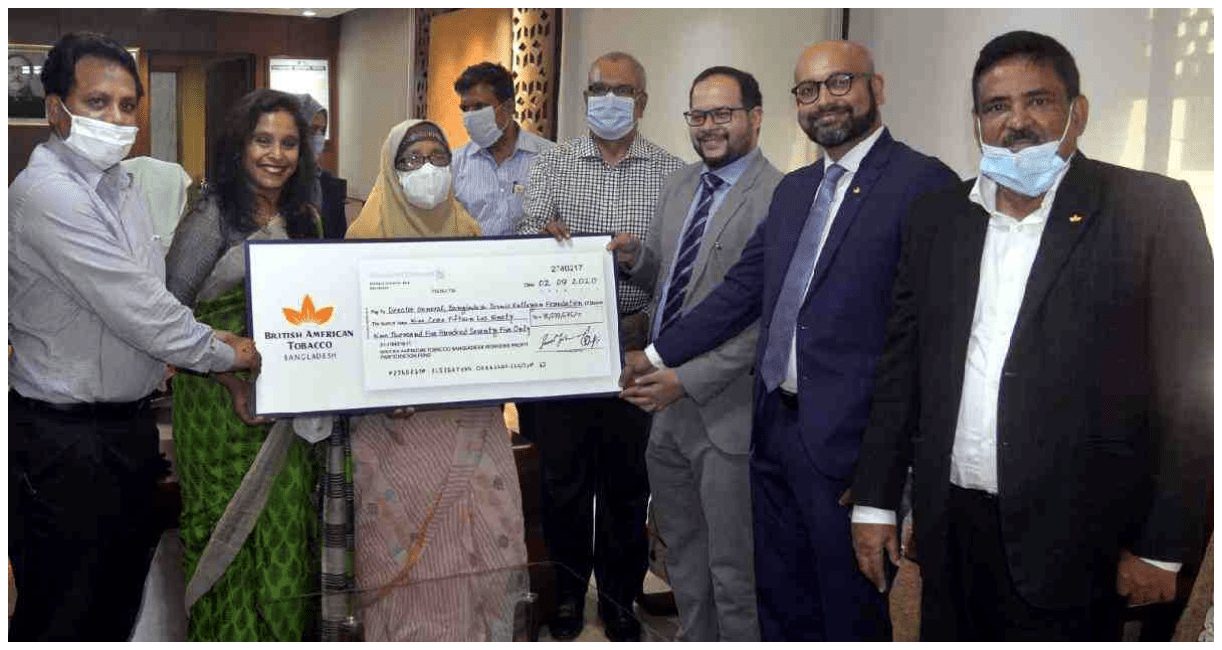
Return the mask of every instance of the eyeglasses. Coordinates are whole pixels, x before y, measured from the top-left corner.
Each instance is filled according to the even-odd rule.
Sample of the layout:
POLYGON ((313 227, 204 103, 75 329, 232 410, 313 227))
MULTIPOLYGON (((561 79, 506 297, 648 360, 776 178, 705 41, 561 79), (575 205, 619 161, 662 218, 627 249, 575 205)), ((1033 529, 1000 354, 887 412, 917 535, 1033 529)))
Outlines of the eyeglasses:
POLYGON ((832 96, 845 96, 850 90, 854 79, 858 77, 865 78, 871 77, 873 73, 838 73, 829 76, 824 81, 807 81, 800 83, 791 89, 799 104, 807 105, 817 101, 820 91, 820 86, 825 86, 832 96))
POLYGON ((426 155, 415 153, 410 153, 395 161, 395 168, 400 171, 411 171, 421 168, 427 161, 437 167, 445 167, 449 165, 451 161, 451 155, 446 152, 436 152, 426 155))
POLYGON ((634 97, 642 92, 631 85, 608 86, 600 83, 595 83, 589 85, 583 94, 587 99, 592 96, 602 96, 610 93, 620 97, 634 97))
POLYGON ((702 126, 705 122, 707 117, 712 117, 713 124, 725 124, 731 122, 735 111, 749 111, 750 109, 744 106, 734 107, 723 107, 725 106, 707 110, 694 110, 683 113, 686 120, 689 125, 695 127, 702 126))

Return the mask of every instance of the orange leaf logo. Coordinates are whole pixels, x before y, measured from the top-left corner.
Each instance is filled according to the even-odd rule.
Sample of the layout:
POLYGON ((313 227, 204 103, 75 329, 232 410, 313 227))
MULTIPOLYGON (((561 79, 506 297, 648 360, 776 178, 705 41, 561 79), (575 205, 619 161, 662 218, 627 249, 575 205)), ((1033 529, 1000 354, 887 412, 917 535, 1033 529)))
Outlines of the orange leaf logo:
POLYGON ((283 308, 283 313, 287 321, 294 326, 299 326, 305 323, 312 323, 318 325, 323 325, 329 321, 333 312, 333 306, 329 306, 321 309, 316 310, 313 303, 311 296, 307 294, 304 298, 300 310, 295 310, 291 308, 283 308))

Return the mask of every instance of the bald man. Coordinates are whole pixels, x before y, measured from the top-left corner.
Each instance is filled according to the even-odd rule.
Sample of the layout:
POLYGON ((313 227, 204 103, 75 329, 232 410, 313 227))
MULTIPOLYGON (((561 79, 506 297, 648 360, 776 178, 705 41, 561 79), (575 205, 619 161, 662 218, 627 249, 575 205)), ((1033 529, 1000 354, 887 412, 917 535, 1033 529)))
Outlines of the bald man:
POLYGON ((959 180, 947 166, 894 140, 882 124, 879 106, 885 102, 883 76, 875 72, 869 51, 857 43, 830 40, 805 50, 796 64, 794 93, 800 126, 826 153, 819 161, 786 175, 775 191, 769 211, 722 282, 712 293, 659 335, 643 353, 628 354, 623 382, 627 398, 642 402, 635 378, 658 367, 675 367, 724 343, 759 319, 759 340, 756 352, 750 466, 759 622, 762 640, 888 640, 891 635, 884 595, 856 570, 846 495, 868 416, 876 366, 881 352, 904 221, 914 198, 959 180))

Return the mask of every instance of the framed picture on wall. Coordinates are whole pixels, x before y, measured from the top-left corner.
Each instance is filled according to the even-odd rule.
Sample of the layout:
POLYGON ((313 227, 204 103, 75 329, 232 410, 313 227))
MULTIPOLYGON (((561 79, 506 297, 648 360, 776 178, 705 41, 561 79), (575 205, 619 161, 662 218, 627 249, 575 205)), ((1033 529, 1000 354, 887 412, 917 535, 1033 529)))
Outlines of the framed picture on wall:
POLYGON ((8 115, 10 124, 22 124, 45 125, 45 93, 39 77, 44 62, 51 46, 10 44, 8 48, 8 115))
MULTIPOLYGON (((14 44, 10 42, 8 49, 8 125, 46 126, 45 101, 45 92, 40 79, 40 74, 46 58, 52 46, 44 45, 14 44)), ((128 52, 139 62, 139 48, 128 48, 128 52)))

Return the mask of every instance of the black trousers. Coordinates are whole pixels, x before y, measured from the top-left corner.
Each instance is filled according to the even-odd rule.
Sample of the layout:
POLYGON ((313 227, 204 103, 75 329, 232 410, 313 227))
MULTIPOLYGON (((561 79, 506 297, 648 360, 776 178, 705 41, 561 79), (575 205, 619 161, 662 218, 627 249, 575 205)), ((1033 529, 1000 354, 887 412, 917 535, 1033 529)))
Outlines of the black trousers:
POLYGON ((1085 607, 1053 610, 1035 607, 1027 603, 1016 590, 1007 564, 996 498, 978 490, 968 490, 951 485, 949 501, 950 522, 945 576, 934 578, 926 576, 923 584, 921 610, 921 639, 941 641, 1119 641, 1121 634, 1123 604, 1119 596, 1102 599, 1085 607))
POLYGON ((9 632, 9 641, 44 640, 124 641, 130 637, 140 604, 144 582, 158 537, 151 506, 160 465, 155 414, 147 408, 123 417, 66 414, 33 405, 9 392, 9 555, 13 565, 18 597, 9 632))
POLYGON ((645 526, 649 489, 645 458, 651 416, 629 403, 612 397, 577 399, 536 403, 534 410, 541 462, 543 526, 549 553, 556 566, 558 602, 573 598, 583 602, 592 568, 595 575, 603 606, 623 606, 631 612, 632 602, 641 590, 647 564, 647 540, 645 526))

